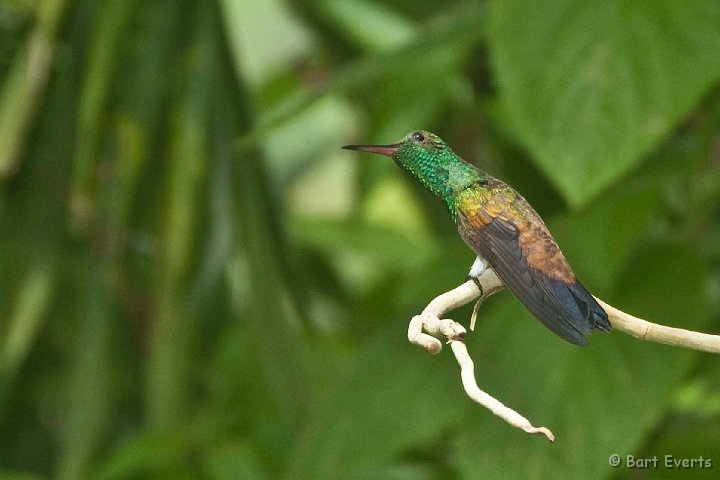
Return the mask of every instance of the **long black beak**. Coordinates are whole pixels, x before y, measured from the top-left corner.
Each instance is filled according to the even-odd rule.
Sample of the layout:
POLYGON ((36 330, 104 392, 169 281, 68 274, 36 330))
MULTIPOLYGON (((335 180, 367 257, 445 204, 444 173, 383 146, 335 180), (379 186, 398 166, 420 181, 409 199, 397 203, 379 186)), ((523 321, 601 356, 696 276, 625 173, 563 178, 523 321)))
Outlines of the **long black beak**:
POLYGON ((395 144, 385 145, 346 145, 342 147, 344 149, 361 151, 364 152, 375 153, 391 157, 397 152, 401 145, 399 142, 395 144))

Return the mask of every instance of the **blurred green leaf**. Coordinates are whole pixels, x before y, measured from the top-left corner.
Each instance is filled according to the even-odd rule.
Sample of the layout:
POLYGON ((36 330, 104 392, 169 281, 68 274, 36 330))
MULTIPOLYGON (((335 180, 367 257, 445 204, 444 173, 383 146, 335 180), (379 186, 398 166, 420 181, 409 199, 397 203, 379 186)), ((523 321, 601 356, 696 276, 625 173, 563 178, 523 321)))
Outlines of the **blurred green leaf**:
POLYGON ((0 94, 0 179, 14 174, 24 154, 29 134, 36 119, 49 79, 56 42, 55 36, 68 7, 69 0, 40 0, 36 7, 36 24, 30 36, 18 55, 19 59, 14 64, 4 87, 0 94))
POLYGON ((607 292, 640 240, 658 207, 659 196, 656 190, 645 187, 629 189, 617 188, 593 204, 579 211, 566 215, 551 223, 550 228, 575 272, 588 280, 582 280, 589 289, 594 285, 607 292))
POLYGON ((272 130, 298 114, 328 93, 337 92, 354 92, 366 88, 373 82, 381 82, 385 76, 411 68, 419 68, 418 60, 428 50, 442 49, 449 45, 458 46, 471 44, 485 34, 482 29, 477 28, 483 18, 485 11, 483 4, 472 4, 455 8, 452 15, 441 18, 445 21, 432 22, 415 40, 400 48, 376 53, 372 56, 351 62, 335 72, 324 82, 321 88, 301 92, 290 99, 263 113, 262 122, 238 140, 238 149, 252 144, 272 130))
POLYGON ((186 431, 173 431, 162 434, 154 434, 140 435, 127 441, 118 447, 104 464, 95 472, 94 477, 99 480, 117 480, 131 478, 138 478, 141 474, 154 471, 160 471, 174 465, 179 465, 183 463, 183 459, 190 450, 192 445, 186 431))
POLYGON ((150 338, 152 348, 148 368, 148 413, 151 423, 163 428, 173 425, 184 415, 187 407, 188 377, 192 366, 188 354, 193 333, 193 317, 187 312, 192 308, 187 302, 186 290, 196 243, 193 237, 199 217, 198 201, 204 188, 209 163, 207 126, 209 121, 211 92, 209 77, 212 51, 205 40, 211 28, 205 13, 201 11, 193 40, 188 46, 186 78, 182 88, 188 89, 178 100, 171 127, 168 158, 171 164, 169 170, 166 203, 166 218, 160 245, 161 253, 158 265, 154 326, 150 338))
POLYGON ((291 67, 299 58, 310 50, 311 40, 310 32, 296 19, 291 16, 282 0, 220 0, 226 22, 227 35, 233 51, 237 56, 237 64, 246 81, 250 84, 262 86, 264 80, 277 74, 280 70, 291 67))
POLYGON ((354 119, 354 113, 349 103, 343 97, 328 95, 270 134, 263 144, 269 168, 273 178, 279 187, 284 187, 300 173, 310 166, 322 159, 320 152, 327 151, 337 156, 341 155, 338 146, 338 139, 345 137, 348 131, 357 128, 354 119), (311 136, 307 129, 307 125, 314 125, 311 136))
MULTIPOLYGON (((242 316, 258 341, 257 345, 264 359, 263 373, 274 394, 274 403, 282 418, 281 422, 288 429, 302 425, 309 406, 313 403, 314 393, 306 389, 309 375, 308 355, 299 318, 298 299, 292 287, 293 273, 287 267, 283 228, 278 221, 274 199, 270 193, 264 157, 257 143, 249 142, 239 148, 232 148, 235 139, 251 130, 255 122, 246 85, 234 68, 235 58, 223 30, 225 19, 221 10, 215 10, 212 19, 215 46, 213 68, 215 77, 212 87, 213 120, 211 124, 214 134, 211 148, 216 163, 223 166, 232 180, 231 200, 234 206, 233 216, 227 220, 233 222, 233 234, 242 246, 241 260, 245 263, 250 281, 249 291, 253 301, 242 310, 237 303, 235 312, 242 316)), ((228 276, 232 277, 235 272, 228 263, 228 276)))
POLYGON ((44 477, 27 473, 19 472, 4 471, 0 471, 0 480, 43 480, 44 477))
MULTIPOLYGON (((715 478, 714 471, 717 467, 717 458, 720 458, 720 444, 713 439, 720 416, 720 390, 718 390, 718 373, 720 373, 720 364, 711 357, 702 360, 694 372, 694 380, 678 393, 676 403, 666 419, 655 431, 638 456, 649 458, 656 454, 671 455, 676 458, 697 458, 702 457, 712 459, 713 469, 695 468, 692 472, 692 478, 715 478)), ((677 478, 677 470, 662 469, 656 473, 656 478, 677 478)))
POLYGON ((209 478, 216 480, 236 480, 234 479, 260 480, 268 478, 264 473, 255 454, 249 446, 235 443, 230 443, 226 445, 214 447, 208 456, 207 467, 209 478))
POLYGON ((462 412, 462 408, 442 408, 447 402, 462 401, 462 391, 458 381, 459 373, 448 357, 443 360, 425 355, 423 361, 423 352, 408 348, 405 339, 396 335, 398 329, 393 328, 379 334, 359 351, 352 363, 324 398, 292 452, 284 479, 313 478, 318 480, 341 478, 362 478, 421 443, 431 440, 458 421, 462 412))
POLYGON ((347 0, 340 2, 333 0, 321 0, 322 7, 328 19, 344 30, 359 44, 371 50, 383 50, 395 48, 409 41, 416 32, 413 23, 394 10, 377 1, 365 0, 347 0))
POLYGON ((0 415, 4 410, 6 401, 14 385, 18 371, 24 362, 41 330, 54 290, 52 285, 55 272, 53 267, 45 260, 33 266, 28 273, 28 277, 24 279, 22 289, 18 294, 12 317, 10 318, 6 336, 0 348, 0 415))
MULTIPOLYGON (((713 479, 717 477, 718 459, 720 455, 720 449, 714 438, 716 434, 719 417, 671 417, 660 426, 651 442, 640 452, 635 455, 636 458, 652 458, 657 454, 661 467, 653 470, 652 479, 676 479, 682 477, 696 479, 713 479), (671 456, 670 460, 696 459, 693 468, 682 469, 665 467, 666 456, 671 456), (711 468, 708 468, 707 460, 710 461, 711 468), (698 463, 703 459, 702 466, 698 463)), ((632 470, 627 469, 620 472, 617 478, 638 478, 632 470)))
POLYGON ((387 272, 421 272, 420 268, 428 263, 432 257, 436 246, 417 235, 388 228, 360 222, 327 220, 322 221, 318 220, 309 221, 299 219, 294 225, 294 230, 299 239, 331 258, 335 267, 352 290, 365 291, 371 283, 369 279, 387 272))
MULTIPOLYGON (((115 68, 119 60, 118 56, 114 54, 123 38, 134 4, 134 0, 104 0, 101 4, 92 37, 87 69, 85 75, 83 88, 78 108, 77 155, 74 165, 73 189, 72 194, 74 211, 73 226, 78 230, 86 228, 91 219, 87 217, 92 215, 92 205, 96 192, 95 178, 98 156, 98 144, 102 138, 100 134, 108 93, 115 68)), ((119 202, 123 207, 125 202, 119 202)))
POLYGON ((99 264, 88 277, 95 285, 86 289, 90 292, 82 313, 82 335, 76 346, 69 399, 63 418, 63 434, 61 440, 62 449, 58 459, 58 470, 57 477, 64 480, 78 480, 86 477, 89 466, 104 435, 111 426, 113 406, 111 391, 112 366, 111 355, 111 340, 115 314, 110 297, 109 273, 105 264, 97 259, 87 259, 88 262, 95 261, 99 264))
MULTIPOLYGON (((469 100, 468 88, 460 74, 460 69, 467 56, 467 44, 461 39, 430 45, 419 55, 414 55, 415 62, 389 72, 384 77, 384 88, 370 96, 367 100, 370 104, 372 117, 377 119, 377 123, 372 125, 372 137, 386 143, 396 141, 414 128, 425 128, 438 111, 449 102, 464 100, 469 100)), ((385 166, 391 166, 390 162, 384 161, 385 166)))
POLYGON ((581 206, 631 170, 689 111, 720 77, 720 5, 716 0, 654 2, 650 0, 631 2, 611 0, 599 8, 595 2, 566 0, 546 4, 528 0, 514 0, 506 2, 493 2, 490 14, 490 40, 502 103, 516 134, 548 177, 574 207, 581 206))

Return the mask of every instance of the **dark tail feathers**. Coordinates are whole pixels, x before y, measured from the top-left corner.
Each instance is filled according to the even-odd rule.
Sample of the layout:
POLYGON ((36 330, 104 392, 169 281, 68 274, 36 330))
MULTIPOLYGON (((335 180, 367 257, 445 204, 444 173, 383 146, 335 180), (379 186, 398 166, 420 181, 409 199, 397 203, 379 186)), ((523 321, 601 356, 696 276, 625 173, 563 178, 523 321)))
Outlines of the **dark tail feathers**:
POLYGON ((608 319, 607 314, 583 285, 577 279, 575 284, 570 286, 570 290, 581 312, 587 320, 590 329, 597 329, 605 332, 609 332, 613 329, 608 319))
POLYGON ((538 317, 553 331, 565 340, 580 346, 586 346, 588 342, 584 335, 590 334, 595 329, 606 332, 610 332, 612 328, 606 313, 593 297, 578 280, 569 285, 555 279, 547 279, 546 285, 552 293, 547 300, 555 304, 553 321, 547 318, 538 317))

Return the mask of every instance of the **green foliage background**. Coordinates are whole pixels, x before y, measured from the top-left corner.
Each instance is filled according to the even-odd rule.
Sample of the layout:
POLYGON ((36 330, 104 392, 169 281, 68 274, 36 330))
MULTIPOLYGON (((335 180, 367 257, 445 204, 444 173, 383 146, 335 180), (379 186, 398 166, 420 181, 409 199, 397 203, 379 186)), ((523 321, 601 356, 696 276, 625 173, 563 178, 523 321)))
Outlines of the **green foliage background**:
MULTIPOLYGON (((386 159, 339 151, 344 142, 389 143, 415 128, 435 130, 465 158, 518 188, 545 218, 579 277, 594 293, 619 308, 667 325, 720 332, 720 4, 717 0, 663 1, 518 0, 479 2, 455 0, 0 0, 0 479, 372 479, 576 478, 709 476, 720 468, 720 361, 710 355, 638 341, 619 333, 593 336, 586 350, 562 342, 529 316, 507 292, 484 304, 478 329, 468 339, 481 385, 535 422, 551 427, 559 440, 553 445, 510 428, 466 399, 450 352, 433 357, 406 343, 407 321, 436 295, 462 282, 473 257, 458 237, 443 207, 386 159), (712 472, 637 471, 607 466, 609 454, 713 458, 712 472)), ((467 322, 467 306, 452 316, 467 322)))

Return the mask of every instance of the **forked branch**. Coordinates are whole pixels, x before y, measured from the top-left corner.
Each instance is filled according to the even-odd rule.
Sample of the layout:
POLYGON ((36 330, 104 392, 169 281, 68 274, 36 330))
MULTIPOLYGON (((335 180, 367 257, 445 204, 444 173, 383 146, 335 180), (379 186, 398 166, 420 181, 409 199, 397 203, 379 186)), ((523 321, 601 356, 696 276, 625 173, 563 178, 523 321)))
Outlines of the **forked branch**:
MULTIPOLYGON (((530 433, 545 435, 550 441, 554 441, 554 436, 550 430, 544 427, 535 427, 524 417, 479 388, 474 375, 474 365, 464 342, 466 331, 464 327, 453 320, 440 318, 447 312, 475 300, 477 301, 471 321, 472 330, 478 307, 487 297, 503 289, 504 285, 490 268, 482 272, 477 278, 469 280, 456 288, 440 295, 431 301, 421 314, 412 318, 408 330, 408 339, 413 343, 422 347, 429 352, 435 354, 441 351, 443 345, 436 337, 444 338, 450 344, 461 370, 462 382, 467 395, 473 400, 503 419, 511 425, 530 433)), ((616 309, 596 298, 607 313, 610 321, 615 329, 641 339, 714 353, 720 353, 720 336, 707 334, 664 326, 643 320, 616 309)))

